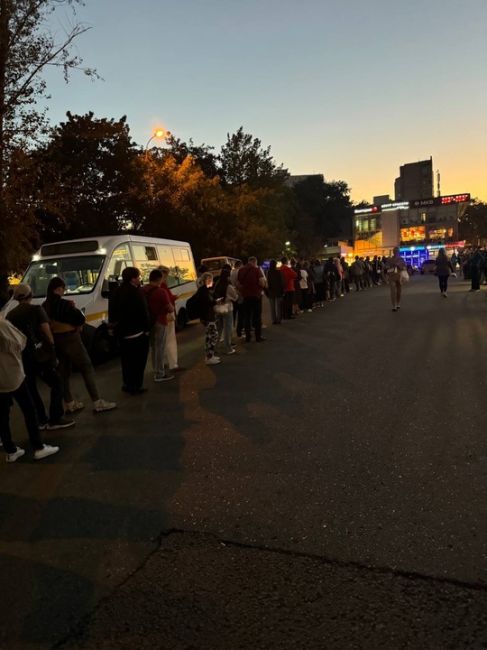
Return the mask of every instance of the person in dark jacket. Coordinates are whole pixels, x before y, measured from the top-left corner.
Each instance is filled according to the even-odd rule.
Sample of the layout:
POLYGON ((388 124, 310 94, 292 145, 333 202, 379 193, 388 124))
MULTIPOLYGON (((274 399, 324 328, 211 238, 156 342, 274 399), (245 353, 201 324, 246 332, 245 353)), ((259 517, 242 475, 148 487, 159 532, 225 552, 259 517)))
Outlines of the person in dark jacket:
POLYGON ((81 330, 85 320, 83 313, 75 306, 73 301, 64 299, 65 283, 61 277, 55 277, 49 282, 46 299, 43 306, 50 320, 50 325, 54 338, 56 353, 59 360, 59 371, 63 380, 65 413, 73 413, 84 408, 84 403, 75 400, 71 392, 70 381, 71 371, 73 364, 81 373, 87 390, 93 403, 93 411, 98 412, 113 410, 117 404, 100 398, 96 382, 94 369, 90 358, 81 338, 81 330))
POLYGON ((7 314, 6 318, 26 336, 26 345, 22 354, 22 358, 27 385, 32 397, 36 410, 40 429, 59 429, 74 426, 74 420, 64 417, 63 394, 63 381, 57 370, 58 362, 56 356, 53 336, 49 323, 49 318, 42 306, 32 304, 32 288, 26 284, 19 284, 15 288, 13 297, 19 304, 7 314), (37 378, 41 379, 51 390, 50 407, 48 416, 37 386, 37 378))
POLYGON ((448 280, 449 276, 454 273, 453 265, 449 259, 444 248, 439 248, 438 255, 436 261, 436 273, 438 277, 439 282, 439 286, 441 294, 444 298, 447 298, 448 280))
POLYGON ((122 285, 115 290, 109 301, 109 322, 120 342, 120 355, 123 381, 122 390, 132 395, 136 395, 146 391, 143 387, 144 374, 148 358, 149 346, 150 318, 146 298, 140 286, 141 281, 139 268, 127 267, 122 271, 122 285))
MULTIPOLYGON (((221 361, 220 357, 215 354, 215 349, 219 338, 214 307, 217 302, 212 295, 211 290, 213 283, 213 275, 209 272, 204 272, 198 280, 197 300, 200 319, 201 323, 205 326, 205 360, 207 365, 218 365, 221 361)), ((223 297, 219 302, 223 302, 223 297)))
POLYGON ((266 293, 269 300, 273 325, 274 324, 281 324, 282 318, 283 299, 285 291, 285 279, 283 274, 277 268, 277 263, 275 259, 270 260, 269 268, 267 272, 267 288, 266 293))

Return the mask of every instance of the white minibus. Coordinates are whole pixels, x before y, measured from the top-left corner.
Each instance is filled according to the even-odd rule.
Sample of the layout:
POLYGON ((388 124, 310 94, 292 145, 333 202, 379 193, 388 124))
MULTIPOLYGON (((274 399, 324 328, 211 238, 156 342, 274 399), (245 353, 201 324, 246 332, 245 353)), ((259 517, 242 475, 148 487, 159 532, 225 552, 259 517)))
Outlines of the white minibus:
POLYGON ((187 321, 186 300, 196 292, 196 272, 190 243, 135 235, 123 235, 103 236, 57 242, 43 245, 33 258, 21 281, 31 286, 35 303, 40 303, 45 299, 48 282, 57 275, 66 282, 66 294, 84 314, 86 319, 85 334, 91 351, 106 348, 106 324, 108 317, 108 298, 110 289, 120 282, 123 268, 135 265, 141 272, 143 282, 147 282, 151 270, 164 266, 169 268, 168 287, 178 296, 176 307, 178 328, 183 328, 187 321))

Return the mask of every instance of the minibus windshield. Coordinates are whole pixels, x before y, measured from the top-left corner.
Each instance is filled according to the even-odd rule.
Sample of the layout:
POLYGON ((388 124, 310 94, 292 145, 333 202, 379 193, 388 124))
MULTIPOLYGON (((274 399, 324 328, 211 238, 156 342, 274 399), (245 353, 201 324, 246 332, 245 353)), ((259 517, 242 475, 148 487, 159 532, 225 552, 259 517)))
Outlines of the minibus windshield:
POLYGON ((96 285, 105 259, 105 255, 88 255, 73 257, 63 257, 33 261, 27 270, 22 282, 31 286, 34 298, 41 298, 46 296, 48 284, 53 277, 61 277, 66 285, 66 294, 76 295, 89 293, 93 291, 96 285))

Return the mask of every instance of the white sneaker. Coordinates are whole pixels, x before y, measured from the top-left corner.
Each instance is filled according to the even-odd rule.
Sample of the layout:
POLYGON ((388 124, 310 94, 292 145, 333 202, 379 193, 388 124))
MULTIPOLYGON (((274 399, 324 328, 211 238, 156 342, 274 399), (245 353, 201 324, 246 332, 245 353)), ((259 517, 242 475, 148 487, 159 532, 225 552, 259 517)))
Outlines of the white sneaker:
POLYGON ((98 413, 115 409, 117 405, 115 402, 109 402, 102 399, 100 399, 93 402, 93 410, 98 413))
POLYGON ((16 462, 17 459, 21 457, 25 454, 25 450, 21 448, 17 447, 15 452, 10 454, 7 454, 6 459, 6 463, 11 463, 16 462))
POLYGON ((157 376, 154 378, 154 382, 157 383, 169 381, 175 378, 175 375, 168 374, 161 376, 157 376))
POLYGON ((206 365, 216 365, 222 362, 220 358, 216 356, 212 356, 212 357, 206 359, 206 365))
POLYGON ((232 355, 236 353, 236 350, 232 348, 231 350, 226 352, 225 354, 228 355, 232 355))
POLYGON ((83 409, 84 409, 84 405, 81 401, 73 400, 73 401, 65 403, 65 413, 74 413, 83 409))
POLYGON ((59 447, 46 444, 44 444, 42 449, 34 451, 34 456, 35 460, 39 460, 54 454, 58 453, 59 449, 59 447))

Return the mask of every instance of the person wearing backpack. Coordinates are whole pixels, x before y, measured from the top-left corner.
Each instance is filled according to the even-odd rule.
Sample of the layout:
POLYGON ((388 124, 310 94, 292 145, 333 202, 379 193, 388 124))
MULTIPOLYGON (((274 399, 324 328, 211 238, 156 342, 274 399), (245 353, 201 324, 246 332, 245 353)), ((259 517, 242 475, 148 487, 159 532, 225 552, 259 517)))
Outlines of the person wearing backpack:
POLYGON ((174 375, 166 372, 164 361, 166 342, 168 319, 169 314, 174 314, 174 308, 168 297, 167 293, 161 286, 163 278, 163 272, 159 269, 155 269, 150 272, 149 279, 149 284, 143 288, 147 302, 149 312, 150 328, 150 346, 152 365, 154 376, 154 382, 158 383, 174 379, 174 375))

